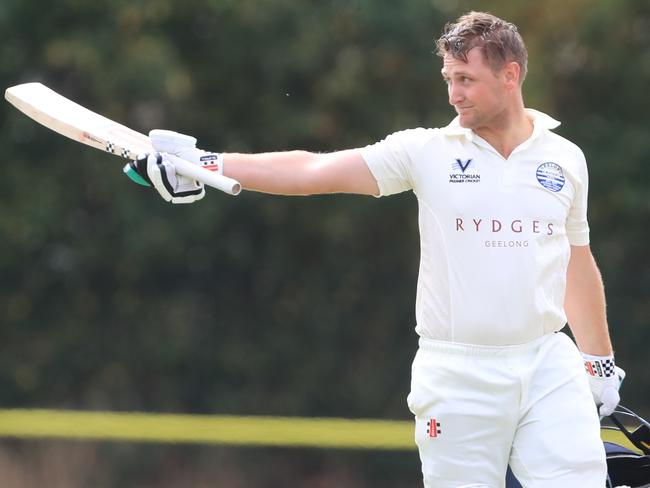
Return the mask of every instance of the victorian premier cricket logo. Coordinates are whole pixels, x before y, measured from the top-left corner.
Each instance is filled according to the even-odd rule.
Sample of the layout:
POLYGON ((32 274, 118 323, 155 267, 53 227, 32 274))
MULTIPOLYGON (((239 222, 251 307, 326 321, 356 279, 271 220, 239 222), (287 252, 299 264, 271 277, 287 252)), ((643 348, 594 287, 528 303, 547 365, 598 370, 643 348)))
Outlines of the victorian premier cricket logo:
POLYGON ((451 167, 452 172, 449 175, 449 183, 480 183, 480 174, 477 173, 475 169, 476 164, 473 159, 464 160, 460 158, 456 158, 451 167))

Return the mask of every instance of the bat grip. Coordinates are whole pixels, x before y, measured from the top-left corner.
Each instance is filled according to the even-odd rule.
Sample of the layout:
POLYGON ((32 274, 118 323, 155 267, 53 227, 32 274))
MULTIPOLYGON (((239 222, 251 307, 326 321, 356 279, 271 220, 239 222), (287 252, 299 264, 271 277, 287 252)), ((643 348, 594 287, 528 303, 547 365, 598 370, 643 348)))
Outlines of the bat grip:
POLYGON ((242 188, 240 183, 236 180, 204 168, 171 154, 165 153, 163 157, 174 164, 176 171, 181 175, 197 180, 204 184, 222 191, 231 195, 238 195, 242 188))

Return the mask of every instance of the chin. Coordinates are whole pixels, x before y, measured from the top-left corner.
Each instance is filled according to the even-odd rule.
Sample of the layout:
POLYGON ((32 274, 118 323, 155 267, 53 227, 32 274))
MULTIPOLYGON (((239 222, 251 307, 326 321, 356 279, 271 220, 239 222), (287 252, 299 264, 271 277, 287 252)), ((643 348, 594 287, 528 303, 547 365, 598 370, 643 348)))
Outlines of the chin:
POLYGON ((459 123, 461 127, 469 129, 474 129, 477 125, 474 119, 470 117, 464 117, 461 115, 459 119, 459 123))

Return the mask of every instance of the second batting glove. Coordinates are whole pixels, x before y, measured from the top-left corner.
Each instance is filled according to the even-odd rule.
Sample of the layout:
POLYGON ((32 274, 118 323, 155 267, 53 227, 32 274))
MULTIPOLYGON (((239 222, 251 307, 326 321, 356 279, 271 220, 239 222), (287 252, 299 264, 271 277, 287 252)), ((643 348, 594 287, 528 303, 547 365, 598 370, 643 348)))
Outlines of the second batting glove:
POLYGON ((608 416, 614 411, 620 401, 619 388, 625 376, 625 371, 615 365, 614 356, 596 356, 583 354, 585 368, 587 373, 592 394, 599 409, 600 416, 608 416))

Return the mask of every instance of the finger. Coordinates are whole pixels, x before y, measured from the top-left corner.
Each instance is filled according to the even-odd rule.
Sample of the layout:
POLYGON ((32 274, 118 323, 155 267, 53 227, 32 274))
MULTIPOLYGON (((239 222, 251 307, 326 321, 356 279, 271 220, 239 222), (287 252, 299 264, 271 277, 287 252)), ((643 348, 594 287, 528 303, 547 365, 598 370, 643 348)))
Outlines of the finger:
POLYGON ((599 415, 602 417, 608 416, 612 414, 615 410, 615 406, 608 406, 604 404, 599 408, 599 415))
POLYGON ((146 160, 147 173, 151 180, 152 184, 162 197, 167 201, 171 201, 174 194, 174 184, 170 181, 168 172, 161 155, 157 153, 153 154, 149 154, 146 160))
POLYGON ((601 396, 602 405, 600 406, 599 413, 603 416, 607 416, 611 414, 615 409, 620 401, 620 397, 618 392, 615 388, 609 387, 604 390, 601 396))

